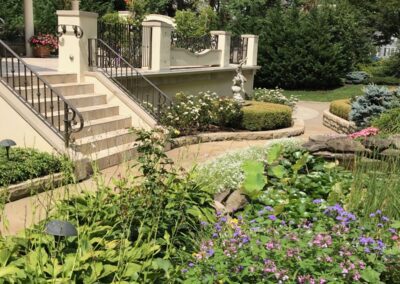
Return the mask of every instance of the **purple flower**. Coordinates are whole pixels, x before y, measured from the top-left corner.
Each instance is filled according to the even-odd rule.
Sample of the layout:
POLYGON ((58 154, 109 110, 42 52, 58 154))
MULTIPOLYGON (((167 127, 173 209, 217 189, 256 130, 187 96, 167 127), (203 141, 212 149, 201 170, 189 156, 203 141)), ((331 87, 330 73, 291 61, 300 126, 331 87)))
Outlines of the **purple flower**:
POLYGON ((378 222, 377 227, 381 228, 385 226, 381 223, 379 223, 378 222))
POLYGON ((265 205, 264 210, 271 211, 269 212, 273 211, 273 208, 270 206, 266 206, 265 205))
POLYGON ((181 272, 183 273, 187 273, 188 271, 188 269, 182 269, 181 272))
POLYGON ((199 224, 201 224, 201 226, 205 227, 206 225, 207 227, 208 223, 204 221, 203 221, 199 224))
POLYGON ((323 202, 323 199, 316 199, 314 200, 313 201, 314 204, 319 204, 323 202))
POLYGON ((395 233, 397 232, 395 228, 390 228, 387 230, 393 234, 397 234, 395 233))
POLYGON ((359 242, 360 244, 365 246, 370 244, 374 244, 375 242, 372 238, 368 237, 361 237, 359 240, 359 242))
POLYGON ((269 215, 268 218, 273 221, 277 220, 276 216, 274 215, 269 215))
POLYGON ((220 221, 225 223, 227 220, 227 218, 226 217, 222 217, 220 220, 220 221))
POLYGON ((218 234, 217 233, 213 233, 212 236, 212 238, 215 238, 213 239, 218 238, 218 234))
POLYGON ((223 229, 222 228, 220 224, 218 223, 216 223, 215 226, 216 231, 219 232, 223 229))
POLYGON ((376 214, 381 215, 382 213, 382 211, 381 210, 377 210, 376 213, 376 214))
POLYGON ((207 256, 210 257, 212 257, 214 254, 214 250, 210 248, 207 252, 207 256))
POLYGON ((187 265, 190 267, 194 267, 194 263, 191 262, 187 265))
POLYGON ((368 216, 372 218, 376 216, 375 213, 372 213, 368 216))
POLYGON ((382 216, 381 219, 383 222, 389 222, 389 218, 385 216, 382 216))

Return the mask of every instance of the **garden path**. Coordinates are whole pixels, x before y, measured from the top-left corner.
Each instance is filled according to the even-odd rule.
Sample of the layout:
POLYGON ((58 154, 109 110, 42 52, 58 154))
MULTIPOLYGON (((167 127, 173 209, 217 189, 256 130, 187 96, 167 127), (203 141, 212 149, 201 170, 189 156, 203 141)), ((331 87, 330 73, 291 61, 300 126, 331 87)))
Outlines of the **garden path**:
MULTIPOLYGON (((96 186, 96 177, 95 177, 82 182, 75 186, 70 186, 68 190, 64 187, 19 200, 5 205, 4 217, 9 220, 9 226, 7 231, 0 225, 1 232, 7 234, 15 234, 34 223, 44 219, 53 206, 56 201, 72 195, 78 194, 84 190, 95 190, 96 186)), ((166 154, 179 166, 188 170, 198 164, 220 155, 229 151, 246 148, 252 146, 261 146, 266 144, 267 140, 258 140, 254 141, 226 141, 205 143, 181 147, 170 151, 166 154)), ((323 111, 329 108, 329 103, 311 102, 299 102, 296 110, 294 116, 305 121, 305 134, 298 138, 305 139, 314 134, 332 133, 332 131, 322 125, 322 115, 323 111)), ((126 165, 120 165, 102 171, 102 175, 99 178, 106 184, 112 185, 111 180, 119 175, 124 175, 128 172, 132 174, 126 165)))

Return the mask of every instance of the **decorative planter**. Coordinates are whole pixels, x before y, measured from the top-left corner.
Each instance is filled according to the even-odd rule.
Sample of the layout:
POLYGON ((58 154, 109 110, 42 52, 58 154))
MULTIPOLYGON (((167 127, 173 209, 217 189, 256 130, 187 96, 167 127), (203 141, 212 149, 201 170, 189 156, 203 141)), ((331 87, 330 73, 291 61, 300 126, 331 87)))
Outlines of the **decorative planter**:
POLYGON ((49 57, 50 55, 50 49, 48 47, 44 46, 35 46, 33 49, 33 53, 35 57, 44 58, 49 57))

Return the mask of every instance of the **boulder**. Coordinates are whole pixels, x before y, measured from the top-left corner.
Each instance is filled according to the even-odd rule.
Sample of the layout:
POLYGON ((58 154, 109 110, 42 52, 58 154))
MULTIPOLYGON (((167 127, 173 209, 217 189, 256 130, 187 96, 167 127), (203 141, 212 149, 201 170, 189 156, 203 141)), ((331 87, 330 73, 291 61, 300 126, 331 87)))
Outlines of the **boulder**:
POLYGON ((334 139, 327 142, 326 142, 328 150, 335 153, 348 153, 363 152, 366 150, 364 146, 359 142, 351 139, 349 138, 342 138, 340 139, 334 139))
POLYGON ((310 141, 306 143, 301 146, 305 148, 305 149, 311 153, 313 153, 319 151, 327 150, 327 146, 326 143, 320 142, 316 142, 310 141))
POLYGON ((382 156, 391 157, 399 157, 400 159, 400 150, 396 149, 387 149, 382 152, 381 153, 382 156))
POLYGON ((391 146, 392 146, 396 149, 400 149, 400 136, 396 136, 398 135, 391 137, 391 146))
POLYGON ((225 204, 226 212, 231 213, 241 209, 244 208, 244 207, 248 202, 246 198, 242 193, 240 190, 236 190, 229 196, 225 204))
POLYGON ((382 151, 387 149, 391 146, 392 142, 392 139, 387 139, 376 137, 367 137, 360 142, 366 147, 370 149, 375 150, 382 151))
POLYGON ((221 203, 225 201, 231 192, 230 190, 225 190, 225 191, 218 193, 214 195, 214 200, 217 201, 221 203))
POLYGON ((345 138, 348 136, 345 134, 333 134, 329 135, 311 135, 309 138, 310 141, 315 142, 321 143, 325 143, 331 140, 341 138, 345 138))

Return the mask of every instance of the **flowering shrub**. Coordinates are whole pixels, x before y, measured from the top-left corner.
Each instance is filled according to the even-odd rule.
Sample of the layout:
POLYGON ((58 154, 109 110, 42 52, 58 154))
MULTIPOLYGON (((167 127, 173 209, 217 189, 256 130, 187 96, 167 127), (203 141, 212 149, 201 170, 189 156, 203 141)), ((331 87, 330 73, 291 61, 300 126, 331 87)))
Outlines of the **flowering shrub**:
POLYGON ((251 100, 266 102, 280 104, 286 105, 292 107, 294 107, 298 101, 298 98, 292 95, 289 98, 283 95, 283 89, 278 88, 274 89, 256 88, 251 96, 251 100))
POLYGON ((222 127, 231 127, 235 128, 239 123, 242 114, 240 105, 231 99, 221 98, 215 93, 207 92, 200 92, 197 96, 180 93, 176 95, 174 104, 166 109, 162 116, 161 120, 164 125, 172 127, 181 132, 181 134, 186 135, 201 131, 208 130, 211 125, 222 127))
POLYGON ((373 217, 378 221, 378 225, 367 227, 361 225, 355 215, 347 211, 339 205, 327 206, 325 201, 319 200, 313 203, 319 213, 315 214, 312 220, 285 220, 283 213, 281 217, 275 215, 272 208, 268 206, 258 212, 255 217, 240 215, 236 218, 230 219, 219 213, 217 223, 210 225, 203 223, 204 229, 207 233, 207 237, 202 240, 199 248, 188 261, 188 265, 182 271, 187 283, 321 283, 380 283, 381 274, 385 271, 385 264, 390 260, 398 260, 398 253, 393 250, 399 246, 399 234, 397 229, 391 227, 389 220, 378 211, 373 217))
POLYGON ((374 136, 378 134, 379 133, 379 129, 378 128, 370 127, 357 132, 351 134, 348 136, 352 139, 355 139, 361 137, 365 137, 374 136))
POLYGON ((33 36, 29 39, 29 43, 34 47, 39 46, 45 46, 52 50, 57 49, 58 49, 58 41, 57 37, 51 34, 43 34, 39 33, 38 35, 33 36))

